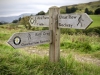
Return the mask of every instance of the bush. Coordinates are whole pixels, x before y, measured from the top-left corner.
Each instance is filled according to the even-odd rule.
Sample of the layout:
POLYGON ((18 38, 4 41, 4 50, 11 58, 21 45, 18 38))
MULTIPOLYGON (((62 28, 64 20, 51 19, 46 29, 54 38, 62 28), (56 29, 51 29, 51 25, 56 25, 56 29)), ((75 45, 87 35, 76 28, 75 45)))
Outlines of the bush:
POLYGON ((96 16, 97 15, 100 14, 100 8, 97 8, 95 11, 96 16))
POLYGON ((13 20, 12 23, 18 23, 18 20, 13 20))
POLYGON ((93 52, 93 50, 91 46, 88 42, 82 42, 84 41, 80 42, 82 41, 76 41, 74 42, 63 42, 59 45, 63 48, 68 49, 73 49, 78 51, 87 53, 92 52, 93 52))
POLYGON ((72 7, 70 8, 66 7, 66 13, 72 13, 77 12, 75 11, 79 8, 75 7, 72 7))
POLYGON ((43 11, 41 11, 36 14, 37 15, 43 15, 47 14, 43 11))
POLYGON ((100 59, 100 51, 98 52, 93 53, 93 57, 95 57, 99 59, 100 59))
POLYGON ((96 27, 92 28, 88 28, 87 30, 83 30, 83 34, 84 32, 87 36, 88 35, 92 33, 98 35, 100 35, 100 27, 96 27))
POLYGON ((83 33, 87 35, 91 35, 91 34, 95 35, 99 35, 100 37, 100 27, 95 27, 93 28, 89 28, 85 30, 75 29, 61 29, 61 33, 63 34, 67 34, 71 35, 76 34, 83 34, 83 33))
POLYGON ((87 53, 92 51, 92 49, 89 43, 87 42, 78 42, 77 46, 76 44, 76 49, 78 49, 83 52, 87 53))
POLYGON ((61 33, 63 34, 67 34, 71 35, 76 33, 76 30, 74 29, 61 29, 61 33))
POLYGON ((89 10, 88 9, 87 7, 85 10, 85 14, 86 13, 90 15, 93 14, 93 11, 89 10))

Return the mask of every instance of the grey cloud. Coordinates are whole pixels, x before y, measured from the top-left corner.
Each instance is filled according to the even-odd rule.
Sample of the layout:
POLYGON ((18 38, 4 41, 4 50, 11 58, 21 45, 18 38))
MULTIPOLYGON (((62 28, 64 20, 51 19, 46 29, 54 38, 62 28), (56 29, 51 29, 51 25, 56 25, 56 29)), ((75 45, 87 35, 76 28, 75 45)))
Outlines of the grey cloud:
POLYGON ((42 10, 46 12, 47 10, 48 12, 49 7, 54 6, 61 6, 75 4, 87 2, 92 1, 99 1, 97 0, 68 0, 70 1, 66 0, 40 0, 42 1, 38 0, 0 0, 0 15, 6 15, 13 14, 17 13, 15 14, 19 13, 28 12, 37 13, 42 10))

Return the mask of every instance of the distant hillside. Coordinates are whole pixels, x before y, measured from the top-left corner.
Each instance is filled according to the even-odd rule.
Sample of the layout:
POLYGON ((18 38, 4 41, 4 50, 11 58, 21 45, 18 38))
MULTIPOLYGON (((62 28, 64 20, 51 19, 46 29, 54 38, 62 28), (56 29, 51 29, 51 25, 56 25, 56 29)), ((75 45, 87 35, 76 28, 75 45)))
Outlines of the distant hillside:
POLYGON ((68 5, 60 7, 60 9, 63 13, 64 12, 66 11, 66 7, 70 8, 74 7, 78 8, 76 12, 74 13, 83 13, 85 9, 86 8, 87 8, 92 11, 94 12, 97 8, 100 8, 100 1, 97 1, 93 2, 85 3, 72 5, 66 6, 68 5))
POLYGON ((22 14, 18 16, 14 16, 4 17, 0 17, 0 22, 6 22, 10 23, 14 20, 21 18, 19 17, 30 16, 32 14, 33 15, 35 14, 29 13, 24 13, 26 14, 22 14))

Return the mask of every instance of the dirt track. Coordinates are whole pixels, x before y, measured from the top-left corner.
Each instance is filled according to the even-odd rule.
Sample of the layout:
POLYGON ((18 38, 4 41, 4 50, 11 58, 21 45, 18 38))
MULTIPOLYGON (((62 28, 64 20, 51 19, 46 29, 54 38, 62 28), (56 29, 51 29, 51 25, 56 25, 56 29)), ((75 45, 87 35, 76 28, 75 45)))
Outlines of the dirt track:
MULTIPOLYGON (((95 64, 99 66, 100 66, 100 60, 96 58, 92 58, 91 56, 85 56, 78 54, 72 53, 72 54, 75 59, 75 60, 85 63, 83 62, 88 63, 90 63, 95 64)), ((36 54, 42 56, 49 56, 49 50, 46 50, 42 49, 44 50, 39 49, 36 47, 27 47, 29 48, 24 48, 24 50, 31 54, 36 54)), ((64 52, 62 50, 60 51, 61 53, 60 52, 61 56, 65 56, 64 57, 68 55, 68 54, 64 52)))

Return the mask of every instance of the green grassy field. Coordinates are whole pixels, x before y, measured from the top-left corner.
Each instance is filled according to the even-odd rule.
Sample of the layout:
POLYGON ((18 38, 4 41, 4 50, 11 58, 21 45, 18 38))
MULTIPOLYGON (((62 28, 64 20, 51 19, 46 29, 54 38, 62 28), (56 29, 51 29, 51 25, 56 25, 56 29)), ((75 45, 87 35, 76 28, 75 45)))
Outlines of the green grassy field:
POLYGON ((99 26, 100 28, 100 15, 90 15, 91 19, 92 17, 93 22, 89 27, 89 28, 92 27, 98 27, 99 26))
MULTIPOLYGON (((100 36, 98 35, 93 34, 88 36, 83 33, 84 34, 75 34, 71 35, 67 34, 61 34, 60 42, 60 46, 63 54, 67 55, 65 56, 61 55, 60 61, 57 63, 51 63, 48 56, 44 56, 42 57, 36 54, 30 54, 22 49, 15 49, 8 45, 7 42, 10 37, 13 33, 20 32, 27 32, 32 30, 27 30, 21 25, 15 26, 17 25, 8 25, 10 24, 6 25, 0 26, 0 75, 100 75, 100 65, 98 64, 91 63, 81 62, 77 60, 75 60, 74 55, 80 54, 81 55, 90 56, 94 59, 95 58, 99 60, 100 60, 100 36)), ((89 16, 92 18, 94 22, 89 28, 99 27, 99 23, 100 17, 93 15, 89 16)), ((37 46, 37 48, 42 49, 47 49, 48 47, 48 45, 46 44, 44 45, 37 46)))

